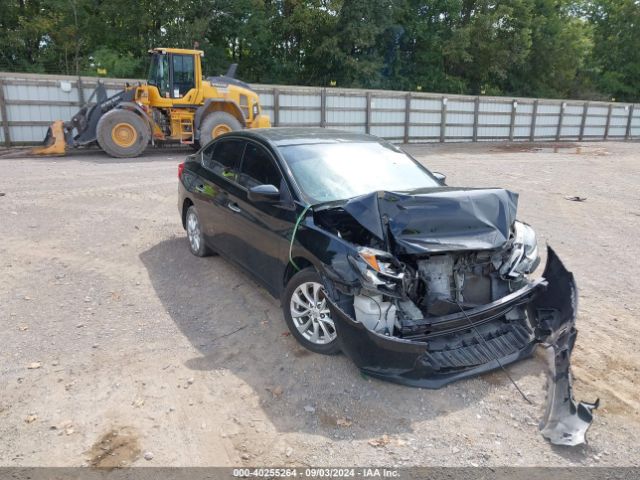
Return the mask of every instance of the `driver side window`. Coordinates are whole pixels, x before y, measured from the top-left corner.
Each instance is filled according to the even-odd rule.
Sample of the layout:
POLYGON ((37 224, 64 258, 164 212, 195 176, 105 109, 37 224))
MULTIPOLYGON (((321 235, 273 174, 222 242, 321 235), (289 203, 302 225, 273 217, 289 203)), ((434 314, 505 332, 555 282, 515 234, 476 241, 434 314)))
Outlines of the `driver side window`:
POLYGON ((248 189, 260 185, 272 185, 281 190, 283 188, 282 183, 283 177, 269 154, 264 148, 252 143, 248 143, 246 147, 240 172, 238 179, 239 184, 248 189))

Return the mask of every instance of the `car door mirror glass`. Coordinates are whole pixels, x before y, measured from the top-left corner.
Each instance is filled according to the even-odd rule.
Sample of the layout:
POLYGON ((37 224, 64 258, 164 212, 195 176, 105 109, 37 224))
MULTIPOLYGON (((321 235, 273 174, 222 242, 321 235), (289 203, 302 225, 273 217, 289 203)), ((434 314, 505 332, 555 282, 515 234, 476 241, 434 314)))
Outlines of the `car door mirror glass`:
POLYGON ((267 203, 276 203, 280 201, 280 192, 278 188, 273 185, 269 184, 255 186, 249 189, 248 196, 249 201, 256 203, 260 202, 267 203))

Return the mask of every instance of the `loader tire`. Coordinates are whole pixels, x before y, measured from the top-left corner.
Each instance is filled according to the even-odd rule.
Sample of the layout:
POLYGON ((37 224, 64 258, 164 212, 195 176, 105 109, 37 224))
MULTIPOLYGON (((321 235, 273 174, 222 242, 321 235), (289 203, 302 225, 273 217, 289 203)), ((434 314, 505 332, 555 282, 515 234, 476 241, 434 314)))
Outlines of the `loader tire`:
POLYGON ((148 145, 150 138, 150 130, 148 124, 141 116, 129 110, 119 109, 115 109, 108 112, 99 119, 97 126, 97 140, 100 147, 108 154, 113 157, 120 158, 131 158, 136 157, 142 154, 148 145))
POLYGON ((242 129, 241 123, 232 115, 226 112, 219 111, 215 111, 208 114, 201 123, 200 128, 200 137, 199 144, 204 146, 210 142, 214 138, 221 134, 242 129))

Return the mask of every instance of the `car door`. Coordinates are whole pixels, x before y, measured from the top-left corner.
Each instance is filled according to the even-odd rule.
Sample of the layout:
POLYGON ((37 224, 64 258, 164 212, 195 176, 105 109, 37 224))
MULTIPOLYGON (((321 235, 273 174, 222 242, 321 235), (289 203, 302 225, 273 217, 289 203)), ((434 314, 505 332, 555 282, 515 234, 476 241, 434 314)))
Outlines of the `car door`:
POLYGON ((265 287, 274 294, 278 295, 282 286, 282 281, 288 260, 289 234, 295 222, 295 213, 292 197, 286 181, 273 156, 263 146, 248 140, 244 153, 237 182, 242 188, 239 195, 234 198, 239 211, 233 211, 235 219, 232 223, 234 229, 235 245, 238 249, 241 263, 264 283, 265 287), (248 199, 249 188, 266 184, 275 185, 280 191, 280 199, 278 203, 253 202, 248 199))
POLYGON ((199 177, 194 186, 196 206, 201 218, 202 230, 209 244, 221 253, 232 255, 234 250, 233 245, 233 227, 229 224, 235 220, 233 209, 235 204, 229 199, 236 197, 240 188, 237 183, 237 178, 240 164, 246 143, 243 139, 220 139, 203 149, 199 177))

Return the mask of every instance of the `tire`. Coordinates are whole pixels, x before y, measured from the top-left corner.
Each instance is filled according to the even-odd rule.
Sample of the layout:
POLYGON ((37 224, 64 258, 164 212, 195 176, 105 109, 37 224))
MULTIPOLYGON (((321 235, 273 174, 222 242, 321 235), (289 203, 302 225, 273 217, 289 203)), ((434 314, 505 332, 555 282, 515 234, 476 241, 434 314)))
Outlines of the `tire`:
POLYGON ((226 112, 219 111, 215 111, 208 114, 200 124, 200 135, 199 144, 203 146, 209 143, 212 139, 221 134, 232 131, 241 130, 243 125, 232 115, 226 112))
POLYGON ((311 351, 319 354, 332 355, 339 353, 340 349, 336 333, 325 300, 323 303, 324 291, 320 275, 311 267, 300 271, 293 276, 287 285, 284 293, 282 307, 285 320, 291 333, 302 346, 311 351), (316 301, 314 307, 319 304, 319 308, 313 310, 307 309, 309 315, 301 315, 294 317, 294 313, 300 313, 305 311, 305 305, 311 305, 310 299, 316 301), (315 296, 315 284, 319 287, 315 296), (305 297, 303 291, 307 292, 309 296, 305 297))
POLYGON ((108 112, 99 119, 97 126, 97 140, 102 150, 113 157, 120 158, 131 158, 136 157, 142 154, 148 145, 150 138, 150 130, 146 120, 136 113, 129 110, 121 109, 115 109, 108 112))
POLYGON ((208 246, 206 245, 203 233, 202 232, 201 223, 196 209, 194 205, 191 205, 187 210, 185 217, 185 228, 187 232, 187 237, 189 248, 192 254, 198 257, 205 257, 211 255, 212 253, 208 246))

